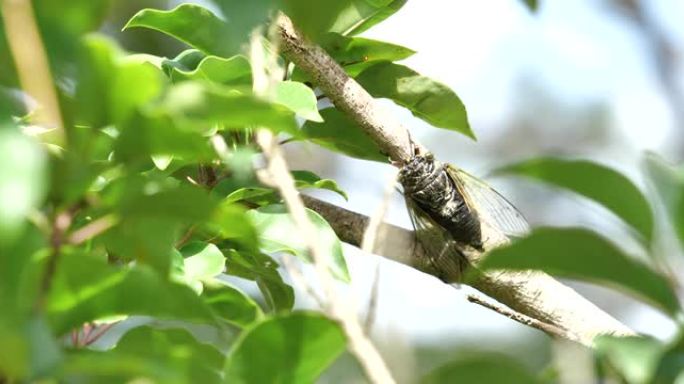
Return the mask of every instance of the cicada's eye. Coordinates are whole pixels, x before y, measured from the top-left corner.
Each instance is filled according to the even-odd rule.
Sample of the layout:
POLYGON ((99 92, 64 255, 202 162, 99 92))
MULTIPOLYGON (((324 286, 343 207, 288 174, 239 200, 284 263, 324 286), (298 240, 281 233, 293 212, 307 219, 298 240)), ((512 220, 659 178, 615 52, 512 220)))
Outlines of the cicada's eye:
POLYGON ((434 155, 430 152, 429 152, 424 155, 424 157, 425 159, 431 162, 434 161, 434 155))

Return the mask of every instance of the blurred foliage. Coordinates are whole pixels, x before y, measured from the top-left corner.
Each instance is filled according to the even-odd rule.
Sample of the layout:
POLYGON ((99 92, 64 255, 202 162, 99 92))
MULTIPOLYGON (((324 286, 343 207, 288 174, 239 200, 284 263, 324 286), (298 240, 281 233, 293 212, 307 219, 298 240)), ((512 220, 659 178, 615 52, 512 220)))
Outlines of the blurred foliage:
POLYGON ((567 189, 594 200, 610 210, 632 227, 643 239, 647 243, 652 240, 654 220, 651 208, 643 193, 626 177, 618 172, 599 164, 587 161, 577 161, 552 158, 537 158, 528 161, 509 165, 496 171, 497 173, 521 176, 547 183, 558 187, 567 189), (586 180, 593 180, 588 184, 586 180))
MULTIPOLYGON (((346 340, 339 325, 321 314, 294 310, 295 292, 282 276, 276 253, 286 252, 310 263, 310 256, 275 190, 258 182, 252 165, 259 156, 253 140, 254 127, 267 127, 286 141, 303 140, 361 159, 388 162, 371 139, 342 112, 334 107, 319 110, 316 90, 305 73, 295 67, 273 87, 271 100, 252 94, 251 66, 243 51, 250 33, 271 21, 275 10, 285 10, 310 39, 317 42, 376 97, 388 98, 434 126, 474 137, 463 103, 451 89, 396 62, 415 54, 410 48, 355 36, 391 16, 403 6, 406 0, 339 0, 332 3, 308 0, 211 1, 211 9, 187 3, 172 9, 162 0, 138 2, 34 0, 35 15, 54 80, 62 115, 66 141, 58 147, 33 120, 35 107, 22 92, 17 72, 23 69, 10 52, 4 19, 0 19, 0 308, 0 382, 120 382, 146 380, 162 383, 221 382, 268 383, 312 383, 346 350, 346 340), (110 327, 136 315, 152 320, 148 325, 131 329, 106 349, 91 347, 110 327), (190 331, 197 325, 213 330, 212 341, 190 331), (253 284, 256 289, 242 291, 245 284, 253 284)), ((538 229, 528 237, 496 251, 485 262, 485 268, 536 269, 627 290, 679 320, 681 308, 671 282, 659 267, 636 261, 612 241, 585 229, 538 229)), ((606 207, 630 226, 647 253, 653 240, 654 204, 625 176, 598 163, 544 158, 509 166, 504 171, 574 191, 606 207)), ((596 341, 596 356, 603 373, 631 383, 670 382, 682 372, 682 340, 660 343, 646 337, 606 338, 596 341)), ((500 355, 481 354, 455 360, 425 375, 423 382, 542 382, 543 377, 500 355)), ((684 241, 684 172, 651 154, 645 161, 645 170, 677 234, 684 241)), ((309 210, 333 275, 342 282, 351 280, 340 242, 325 219, 309 210)), ((348 198, 335 181, 301 170, 291 172, 299 189, 326 189, 348 198)), ((526 2, 533 10, 538 2, 526 2)))

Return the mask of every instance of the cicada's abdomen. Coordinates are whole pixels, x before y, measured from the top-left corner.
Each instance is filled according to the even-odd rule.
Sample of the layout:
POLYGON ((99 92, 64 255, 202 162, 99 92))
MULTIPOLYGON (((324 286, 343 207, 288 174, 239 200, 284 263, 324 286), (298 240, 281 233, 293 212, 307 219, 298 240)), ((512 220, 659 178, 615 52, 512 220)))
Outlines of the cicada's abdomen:
POLYGON ((399 173, 399 180, 403 187, 405 196, 411 199, 436 222, 448 231, 457 242, 482 250, 481 230, 477 214, 470 209, 443 164, 436 160, 430 155, 426 156, 416 156, 408 163, 402 167, 399 173))

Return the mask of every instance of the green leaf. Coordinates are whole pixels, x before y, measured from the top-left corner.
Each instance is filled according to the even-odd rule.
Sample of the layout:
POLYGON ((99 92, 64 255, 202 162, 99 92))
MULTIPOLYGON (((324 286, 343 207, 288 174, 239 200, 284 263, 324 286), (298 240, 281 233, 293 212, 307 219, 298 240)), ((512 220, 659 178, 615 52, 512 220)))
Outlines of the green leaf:
POLYGON ((0 124, 0 247, 13 241, 20 235, 25 224, 26 216, 34 209, 40 205, 47 192, 47 157, 43 148, 31 138, 21 133, 17 128, 0 124))
POLYGON ((163 74, 151 64, 137 62, 133 60, 124 60, 118 64, 111 90, 111 99, 109 102, 112 118, 115 123, 120 123, 126 120, 133 114, 135 110, 157 98, 161 94, 163 74))
POLYGON ((162 171, 166 170, 173 160, 173 155, 163 154, 159 154, 157 155, 151 155, 151 158, 156 168, 162 171))
POLYGON ((101 35, 93 34, 84 38, 82 42, 84 53, 82 57, 78 73, 77 92, 77 115, 78 123, 96 128, 104 127, 113 124, 120 124, 132 115, 134 111, 158 97, 162 90, 164 78, 163 73, 153 65, 133 58, 126 57, 118 46, 115 41, 101 35))
POLYGON ((214 244, 202 242, 193 242, 184 246, 180 251, 184 258, 184 270, 186 278, 193 280, 205 280, 216 276, 223 272, 225 261, 223 254, 214 244))
POLYGON ((109 106, 110 94, 109 90, 113 88, 112 74, 116 72, 115 61, 121 54, 120 49, 112 40, 99 35, 90 35, 82 39, 83 52, 80 62, 76 92, 76 114, 77 122, 83 125, 97 128, 109 125, 112 121, 109 106))
POLYGON ((515 242, 512 245, 492 250, 479 266, 483 269, 540 270, 556 276, 572 278, 613 286, 635 295, 671 315, 675 315, 681 311, 679 302, 667 279, 646 266, 626 255, 618 248, 608 241, 587 230, 581 229, 564 229, 545 228, 536 230, 528 237, 515 242))
MULTIPOLYGON (((5 378, 23 379, 33 379, 52 374, 61 362, 62 354, 59 342, 53 335, 47 323, 43 317, 34 315, 23 319, 22 323, 9 324, 8 319, 0 318, 0 336, 3 340, 0 344, 0 367, 5 378)), ((25 380, 28 382, 33 380, 25 380)))
POLYGON ((358 37, 349 37, 333 33, 328 35, 324 48, 337 62, 344 66, 350 76, 356 76, 363 70, 379 61, 396 61, 405 59, 415 54, 415 51, 402 46, 386 42, 358 37))
MULTIPOLYGON (((181 329, 169 329, 159 330, 148 327, 139 327, 126 333, 117 344, 114 351, 129 356, 152 357, 175 360, 179 357, 182 362, 180 366, 186 371, 190 381, 203 382, 220 382, 219 370, 225 359, 222 353, 211 345, 198 342, 188 331, 181 329)), ((171 363, 166 366, 176 365, 171 363)))
POLYGON ((318 314, 300 312, 271 318, 257 325, 245 333, 243 337, 238 341, 229 357, 225 370, 225 382, 250 384, 273 383, 313 383, 323 371, 335 361, 344 350, 346 342, 344 334, 337 323, 318 314))
POLYGON ((30 369, 31 375, 38 377, 52 373, 58 366, 62 359, 62 351, 59 343, 52 333, 47 322, 43 316, 36 316, 34 315, 25 326, 24 331, 24 336, 28 342, 30 357, 30 369))
POLYGON ((173 361, 170 365, 167 358, 160 361, 150 358, 142 358, 137 355, 129 356, 111 351, 96 351, 88 349, 77 349, 69 352, 60 372, 60 378, 64 382, 95 382, 103 384, 115 384, 140 380, 153 380, 153 382, 179 384, 188 382, 182 371, 176 367, 182 365, 177 361, 173 361))
POLYGON ((210 221, 205 224, 210 230, 222 238, 237 242, 243 247, 249 250, 256 250, 258 241, 256 230, 246 212, 242 206, 225 201, 220 204, 210 221))
POLYGON ((644 162, 644 168, 659 197, 662 202, 669 217, 674 226, 682 244, 684 243, 684 168, 678 168, 667 163, 657 155, 653 153, 646 154, 644 162))
POLYGON ((334 180, 328 179, 322 179, 312 172, 304 170, 296 170, 291 172, 295 182, 296 188, 301 189, 307 189, 312 188, 329 190, 337 193, 346 200, 348 200, 348 196, 339 186, 334 180))
POLYGON ((262 294, 267 305, 272 313, 291 311, 294 306, 295 297, 293 288, 281 280, 270 279, 272 278, 257 277, 255 281, 262 294))
POLYGON ((4 87, 0 85, 0 126, 13 122, 13 117, 24 117, 28 112, 27 107, 24 103, 20 94, 15 93, 12 89, 4 87))
POLYGON ((41 264, 34 261, 43 258, 49 253, 46 235, 31 225, 27 225, 15 240, 7 244, 0 243, 0 306, 3 310, 0 318, 0 370, 6 377, 15 378, 27 378, 34 373, 40 361, 51 360, 43 358, 51 356, 58 342, 53 338, 42 338, 46 334, 41 331, 43 320, 34 314, 34 310, 43 269, 41 264))
POLYGON ((438 368, 424 377, 420 382, 424 384, 459 383, 470 383, 493 384, 505 383, 510 384, 528 384, 541 383, 538 379, 523 366, 517 362, 503 355, 497 354, 469 356, 449 363, 438 368))
POLYGON ((642 384, 650 383, 658 365, 660 358, 664 351, 664 345, 660 342, 652 338, 645 336, 640 336, 618 337, 607 335, 603 335, 594 340, 595 350, 599 358, 603 359, 616 369, 627 382, 635 384, 642 384))
POLYGON ((196 49, 187 49, 178 54, 175 58, 163 60, 161 67, 165 74, 169 77, 173 79, 172 73, 174 69, 184 73, 191 72, 197 69, 201 61, 208 56, 201 51, 196 49))
POLYGON ((303 134, 312 142, 330 150, 348 155, 357 158, 382 162, 387 162, 387 156, 382 154, 377 146, 360 127, 353 122, 343 113, 334 108, 328 108, 320 111, 324 121, 323 123, 306 122, 302 128, 303 134))
POLYGON ((198 5, 182 4, 172 10, 166 11, 151 9, 144 9, 135 14, 124 27, 123 30, 138 27, 153 29, 171 36, 185 43, 206 53, 221 56, 229 56, 236 51, 239 42, 228 24, 206 9, 198 5))
POLYGON ((521 0, 528 9, 533 12, 538 11, 539 5, 539 1, 537 0, 521 0))
POLYGON ((217 206, 217 202, 205 190, 187 183, 175 185, 176 181, 169 179, 164 181, 134 177, 127 180, 122 180, 121 186, 113 186, 111 192, 116 198, 115 207, 123 217, 154 217, 180 221, 190 223, 202 222, 210 217, 217 206))
POLYGON ((220 160, 227 166, 230 171, 232 176, 231 179, 236 184, 256 181, 256 177, 254 163, 255 158, 259 158, 262 154, 256 151, 256 149, 250 146, 238 146, 220 160))
POLYGON ((335 23, 331 29, 331 31, 347 35, 356 35, 365 31, 386 19, 398 11, 408 0, 381 0, 377 1, 371 0, 354 0, 338 17, 335 23))
MULTIPOLYGON (((672 343, 660 354, 654 376, 649 383, 660 384, 679 383, 684 371, 684 339, 680 333, 672 343)), ((651 363, 654 357, 649 355, 647 363, 651 363)), ((654 351, 653 354, 658 353, 654 351)))
POLYGON ((259 25, 267 23, 281 4, 283 0, 252 0, 248 1, 238 0, 208 0, 217 6, 225 17, 229 27, 230 34, 227 38, 226 43, 237 48, 248 42, 249 36, 259 25))
POLYGON ((81 382, 116 383, 140 381, 147 381, 163 383, 221 383, 220 371, 225 359, 219 351, 210 345, 198 342, 184 329, 154 329, 150 327, 138 327, 126 333, 113 349, 105 351, 76 350, 71 352, 65 364, 63 371, 65 382, 81 382))
POLYGON ((355 2, 351 0, 322 1, 300 0, 283 0, 282 9, 293 21, 297 28, 313 41, 319 42, 328 31, 332 28, 340 14, 355 2))
POLYGON ((277 84, 275 88, 275 102, 283 105, 299 116, 307 120, 318 122, 324 121, 318 112, 316 96, 311 88, 302 83, 293 81, 282 81, 277 84))
POLYGON ((237 289, 224 283, 216 283, 212 284, 207 284, 202 294, 202 298, 212 309, 218 318, 240 327, 246 327, 262 317, 263 315, 260 308, 253 300, 237 289))
MULTIPOLYGON (((297 228, 284 205, 277 204, 250 210, 247 214, 252 221, 259 236, 260 246, 263 251, 268 253, 287 252, 311 262, 311 257, 308 251, 307 246, 302 234, 298 233, 297 228)), ((307 209, 308 217, 317 230, 317 240, 320 244, 324 254, 330 257, 328 263, 332 273, 335 277, 346 282, 350 280, 349 275, 342 251, 341 243, 328 223, 319 214, 314 211, 307 209)))
POLYGON ((135 165, 148 162, 150 157, 172 157, 178 160, 189 159, 196 161, 210 161, 214 159, 213 151, 202 131, 195 125, 182 122, 162 114, 145 115, 141 114, 135 114, 129 119, 118 127, 121 131, 116 141, 114 155, 117 161, 135 165))
POLYGON ((436 127, 452 130, 463 134, 475 140, 475 136, 469 125, 465 106, 459 98, 450 88, 443 84, 419 74, 406 66, 387 62, 381 62, 366 69, 357 76, 356 80, 374 97, 391 99, 396 103, 410 110, 412 114, 436 127))
MULTIPOLYGON (((396 61, 405 59, 415 54, 415 51, 405 47, 386 42, 358 37, 351 37, 345 36, 335 33, 328 33, 321 45, 331 57, 343 67, 349 76, 355 77, 364 70, 371 66, 376 64, 381 61, 396 61)), ((291 76, 292 80, 304 82, 311 82, 308 76, 298 67, 296 67, 291 76)))
POLYGON ((581 160, 568 160, 553 158, 538 158, 503 167, 495 172, 499 173, 510 174, 548 183, 554 186, 564 188, 580 194, 601 204, 623 220, 639 233, 645 240, 651 241, 653 229, 653 213, 648 202, 639 189, 626 177, 614 170, 593 162, 581 160))
POLYGON ((250 64, 244 56, 239 55, 228 58, 223 58, 215 56, 208 56, 204 57, 195 65, 190 65, 186 56, 181 57, 181 62, 166 60, 163 64, 163 68, 166 70, 173 82, 177 82, 189 80, 196 80, 207 81, 223 85, 240 86, 251 86, 252 81, 250 64))
POLYGON ((230 193, 225 199, 226 202, 236 202, 243 201, 255 204, 259 206, 278 202, 280 199, 276 192, 270 188, 254 187, 243 187, 245 188, 240 188, 230 193))
POLYGON ((52 285, 46 307, 49 320, 55 333, 60 335, 86 322, 118 315, 142 315, 215 324, 216 320, 208 306, 187 286, 162 279, 158 274, 142 266, 131 268, 119 268, 108 265, 105 261, 88 254, 74 253, 62 255, 52 285))
POLYGON ((270 256, 256 252, 252 252, 229 250, 226 254, 226 260, 227 274, 255 281, 261 292, 267 304, 272 312, 290 311, 294 304, 294 292, 292 288, 284 282, 277 269, 278 265, 270 256))
POLYGON ((58 202, 64 206, 77 203, 90 188, 95 186, 98 176, 105 172, 110 165, 108 159, 111 154, 113 139, 102 130, 97 130, 83 126, 74 126, 67 130, 69 134, 69 150, 53 154, 51 158, 51 186, 48 200, 58 202))
POLYGON ((131 217, 120 220, 118 224, 106 232, 103 236, 104 243, 109 252, 126 260, 135 260, 156 270, 160 275, 165 277, 169 275, 171 264, 171 259, 180 225, 177 221, 172 221, 166 218, 156 217, 131 217))
POLYGON ((73 0, 68 2, 64 2, 52 0, 37 0, 34 5, 35 9, 39 14, 42 23, 48 23, 48 18, 59 26, 73 35, 79 35, 97 29, 106 17, 111 0, 73 0))
POLYGON ((104 234, 105 245, 118 256, 148 264, 157 270, 164 276, 168 275, 171 255, 176 239, 177 232, 183 224, 192 224, 201 223, 210 218, 216 209, 217 203, 207 192, 197 187, 186 184, 177 185, 178 181, 170 178, 159 180, 137 176, 117 180, 104 192, 104 201, 117 213, 121 220, 117 225, 104 234))
POLYGON ((224 129, 242 129, 246 127, 265 127, 277 132, 285 132, 295 136, 300 135, 293 113, 281 105, 268 103, 253 96, 241 93, 234 90, 216 87, 206 87, 194 82, 184 82, 171 88, 159 106, 160 110, 175 118, 206 126, 214 124, 221 124, 224 129))
POLYGON ((172 249, 170 253, 170 280, 177 283, 186 285, 199 295, 203 292, 203 285, 201 281, 194 279, 188 278, 186 275, 183 255, 176 249, 172 249))

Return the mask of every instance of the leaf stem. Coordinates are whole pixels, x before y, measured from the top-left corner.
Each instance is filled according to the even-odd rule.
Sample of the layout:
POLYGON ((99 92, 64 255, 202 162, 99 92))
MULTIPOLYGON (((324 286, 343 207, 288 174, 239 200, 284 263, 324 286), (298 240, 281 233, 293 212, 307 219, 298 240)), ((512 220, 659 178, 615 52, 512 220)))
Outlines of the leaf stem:
POLYGON ((80 203, 56 214, 52 223, 52 232, 50 236, 50 240, 51 252, 47 259, 43 275, 41 280, 37 298, 34 309, 38 312, 43 309, 56 271, 61 252, 62 247, 65 241, 65 233, 71 225, 74 215, 80 208, 80 203))

